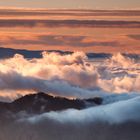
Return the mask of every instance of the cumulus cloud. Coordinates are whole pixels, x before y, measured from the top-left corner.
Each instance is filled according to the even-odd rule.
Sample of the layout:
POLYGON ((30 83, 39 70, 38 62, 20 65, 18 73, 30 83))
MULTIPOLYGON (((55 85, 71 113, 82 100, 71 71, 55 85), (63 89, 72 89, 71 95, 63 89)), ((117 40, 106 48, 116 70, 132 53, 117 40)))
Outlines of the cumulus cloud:
POLYGON ((113 93, 120 93, 139 92, 140 90, 139 85, 140 81, 139 74, 139 63, 136 63, 135 61, 120 54, 118 54, 109 59, 105 60, 100 63, 104 65, 95 65, 93 61, 88 61, 87 55, 82 52, 76 52, 72 54, 63 55, 58 53, 51 53, 43 52, 42 58, 36 59, 25 59, 22 55, 16 54, 13 58, 1 60, 0 63, 0 90, 14 90, 22 93, 21 90, 26 91, 43 91, 51 94, 63 96, 67 97, 90 98, 88 97, 102 96, 113 93))

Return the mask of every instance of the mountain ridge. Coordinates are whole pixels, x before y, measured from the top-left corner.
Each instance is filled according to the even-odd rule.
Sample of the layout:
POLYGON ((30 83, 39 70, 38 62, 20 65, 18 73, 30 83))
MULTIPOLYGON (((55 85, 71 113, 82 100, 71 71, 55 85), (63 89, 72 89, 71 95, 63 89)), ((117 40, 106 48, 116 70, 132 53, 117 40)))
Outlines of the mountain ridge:
POLYGON ((98 97, 87 99, 69 99, 61 97, 55 97, 48 94, 41 92, 39 92, 35 94, 29 94, 19 98, 14 101, 10 103, 8 103, 0 102, 0 111, 1 113, 6 112, 10 112, 17 113, 21 111, 25 111, 32 114, 38 114, 46 112, 55 111, 59 111, 72 108, 80 110, 90 106, 94 106, 102 104, 102 98, 98 97))
MULTIPOLYGON (((16 49, 8 48, 0 47, 0 59, 4 59, 13 57, 16 54, 20 54, 24 56, 26 58, 32 59, 33 58, 42 58, 42 55, 41 55, 43 51, 46 51, 44 50, 30 50, 20 49, 16 49)), ((93 58, 109 58, 113 55, 109 53, 97 53, 91 52, 93 53, 86 53, 87 57, 92 59, 93 58)), ((72 54, 73 53, 72 51, 68 51, 54 50, 45 50, 50 53, 53 52, 60 53, 62 55, 72 54)), ((136 59, 140 59, 140 55, 138 54, 132 54, 134 53, 130 54, 132 53, 128 54, 123 53, 121 54, 127 57, 136 59)))

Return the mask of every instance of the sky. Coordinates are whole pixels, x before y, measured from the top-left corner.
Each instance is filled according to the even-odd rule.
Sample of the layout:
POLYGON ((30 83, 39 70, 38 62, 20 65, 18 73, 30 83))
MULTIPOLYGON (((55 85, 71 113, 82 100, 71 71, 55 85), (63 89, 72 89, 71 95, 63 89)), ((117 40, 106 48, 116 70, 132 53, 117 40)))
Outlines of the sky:
POLYGON ((140 1, 136 0, 98 0, 70 0, 72 1, 64 0, 27 0, 4 0, 0 2, 0 47, 9 48, 19 49, 34 50, 52 50, 75 51, 91 52, 102 53, 136 53, 140 54, 140 10, 135 10, 140 8, 140 1), (95 9, 106 9, 104 10, 97 10, 95 9), (39 8, 46 8, 43 10, 39 8), (112 10, 106 10, 107 9, 114 9, 112 10), (128 10, 121 10, 126 9, 128 10))
POLYGON ((23 7, 40 8, 84 8, 101 9, 138 9, 140 6, 140 1, 138 0, 105 0, 69 0, 71 1, 65 0, 49 0, 51 1, 45 0, 32 0, 28 1, 22 0, 4 0, 0 1, 0 6, 3 7, 23 7))
POLYGON ((140 53, 140 10, 135 11, 127 10, 117 11, 113 10, 107 11, 101 10, 103 11, 93 10, 70 10, 66 9, 60 10, 62 9, 47 10, 19 9, 14 9, 9 11, 8 9, 0 9, 0 47, 19 49, 34 50, 52 50, 75 51, 93 52, 100 53, 119 53, 117 52, 126 53, 140 53))

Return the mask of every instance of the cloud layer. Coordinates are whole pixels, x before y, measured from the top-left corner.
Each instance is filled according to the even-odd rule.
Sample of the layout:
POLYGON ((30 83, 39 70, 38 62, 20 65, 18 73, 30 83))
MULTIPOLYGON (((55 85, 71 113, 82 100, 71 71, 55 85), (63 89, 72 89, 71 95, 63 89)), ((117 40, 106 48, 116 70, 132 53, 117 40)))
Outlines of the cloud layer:
POLYGON ((81 110, 76 110, 72 109, 59 112, 52 112, 36 115, 31 116, 24 111, 17 114, 7 114, 7 120, 2 122, 3 124, 1 128, 0 137, 8 140, 12 139, 13 140, 18 140, 20 136, 24 140, 31 140, 29 139, 38 140, 38 139, 43 140, 47 139, 54 140, 64 140, 66 139, 71 140, 71 139, 75 140, 79 139, 84 140, 88 139, 89 140, 95 139, 104 140, 105 137, 109 140, 115 139, 113 140, 122 139, 133 140, 135 137, 135 140, 139 140, 140 120, 139 121, 140 115, 140 96, 135 98, 124 101, 120 101, 116 103, 106 105, 97 107, 92 107, 87 109, 81 110), (12 123, 6 123, 10 121, 12 123))
POLYGON ((1 19, 0 22, 0 27, 30 27, 28 28, 39 27, 69 27, 73 28, 73 27, 77 28, 81 27, 92 28, 94 27, 99 28, 130 28, 139 28, 140 26, 140 21, 115 21, 99 20, 46 20, 24 19, 1 19))
POLYGON ((139 60, 134 60, 129 57, 119 54, 113 55, 110 59, 100 60, 88 59, 85 53, 81 52, 77 52, 70 54, 65 54, 42 52, 42 58, 26 59, 21 55, 17 54, 12 58, 0 60, 0 94, 2 100, 12 100, 19 97, 19 96, 39 91, 43 91, 47 93, 59 96, 64 96, 68 98, 87 98, 99 96, 103 97, 103 104, 99 106, 91 107, 81 110, 70 109, 59 112, 50 112, 37 115, 32 114, 28 114, 24 111, 22 111, 17 114, 8 113, 0 115, 0 127, 1 125, 0 139, 13 140, 18 140, 20 137, 24 140, 44 140, 48 139, 53 140, 59 139, 61 140, 70 139, 77 140, 77 139, 84 140, 92 140, 94 138, 98 140, 104 140, 105 136, 109 140, 120 140, 125 138, 128 140, 139 140, 140 120, 140 97, 139 95, 140 91, 139 60))
POLYGON ((36 59, 32 59, 28 60, 21 55, 17 54, 12 58, 3 60, 0 61, 0 90, 3 91, 8 90, 20 92, 23 91, 42 91, 46 92, 50 94, 58 95, 67 97, 90 98, 88 97, 102 96, 114 93, 127 93, 134 92, 140 93, 139 82, 140 84, 139 68, 140 64, 131 59, 120 54, 115 55, 111 58, 103 61, 98 64, 100 65, 95 65, 94 61, 89 61, 86 55, 82 52, 76 52, 72 54, 63 55, 58 53, 49 53, 45 52, 42 54, 42 58, 36 59))

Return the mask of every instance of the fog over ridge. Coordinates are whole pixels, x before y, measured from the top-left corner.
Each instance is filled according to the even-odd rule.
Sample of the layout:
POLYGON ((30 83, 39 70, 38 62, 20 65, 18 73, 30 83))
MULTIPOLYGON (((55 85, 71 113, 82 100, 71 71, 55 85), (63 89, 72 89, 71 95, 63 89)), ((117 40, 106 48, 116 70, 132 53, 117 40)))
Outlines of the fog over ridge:
POLYGON ((124 140, 125 137, 128 140, 139 140, 140 120, 140 80, 140 65, 139 61, 121 54, 114 54, 111 58, 107 58, 103 60, 99 60, 98 64, 94 59, 89 59, 84 52, 76 52, 69 54, 62 54, 54 52, 42 52, 42 58, 34 58, 28 59, 17 53, 14 57, 0 60, 0 93, 1 99, 11 101, 24 95, 35 92, 42 91, 49 94, 69 98, 86 98, 101 97, 103 101, 102 105, 86 108, 81 110, 71 109, 60 111, 52 111, 35 115, 37 114, 29 114, 23 110, 14 114, 9 112, 1 115, 0 124, 0 139, 11 140, 19 140, 20 137, 23 140, 44 140, 48 139, 53 140, 78 140, 76 139, 85 140, 91 140, 94 138, 97 140, 103 140, 106 138, 109 140, 124 140))

